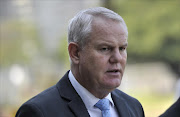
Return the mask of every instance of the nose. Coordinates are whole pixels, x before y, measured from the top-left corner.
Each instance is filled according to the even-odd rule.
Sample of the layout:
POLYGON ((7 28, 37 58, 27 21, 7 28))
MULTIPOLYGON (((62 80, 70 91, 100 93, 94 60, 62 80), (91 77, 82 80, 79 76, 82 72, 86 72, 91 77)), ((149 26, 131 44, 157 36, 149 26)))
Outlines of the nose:
POLYGON ((112 63, 120 63, 122 61, 123 57, 122 53, 118 50, 114 50, 114 52, 112 52, 112 54, 109 60, 111 64, 112 63))

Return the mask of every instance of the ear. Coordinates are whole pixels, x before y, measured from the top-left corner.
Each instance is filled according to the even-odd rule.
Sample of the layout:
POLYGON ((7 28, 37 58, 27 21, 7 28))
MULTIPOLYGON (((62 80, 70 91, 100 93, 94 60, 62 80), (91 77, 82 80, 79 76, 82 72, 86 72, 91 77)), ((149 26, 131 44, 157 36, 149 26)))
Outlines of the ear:
POLYGON ((79 54, 80 48, 78 44, 73 42, 70 42, 68 46, 68 49, 69 55, 73 63, 78 64, 79 62, 79 54))

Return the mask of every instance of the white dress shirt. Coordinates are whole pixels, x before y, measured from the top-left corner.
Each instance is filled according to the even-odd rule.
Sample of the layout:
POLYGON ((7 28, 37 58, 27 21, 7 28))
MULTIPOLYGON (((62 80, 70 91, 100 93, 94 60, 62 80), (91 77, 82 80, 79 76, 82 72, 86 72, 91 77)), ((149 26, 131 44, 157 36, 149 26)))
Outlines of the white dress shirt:
MULTIPOLYGON (((83 101, 85 105, 90 116, 91 117, 102 117, 101 112, 101 110, 93 106, 101 99, 95 97, 93 94, 92 94, 77 81, 71 71, 70 71, 68 75, 69 77, 69 79, 72 85, 83 101)), ((114 103, 111 97, 111 93, 109 93, 105 98, 109 99, 110 101, 110 109, 111 117, 118 117, 118 114, 116 108, 115 109, 114 103)))

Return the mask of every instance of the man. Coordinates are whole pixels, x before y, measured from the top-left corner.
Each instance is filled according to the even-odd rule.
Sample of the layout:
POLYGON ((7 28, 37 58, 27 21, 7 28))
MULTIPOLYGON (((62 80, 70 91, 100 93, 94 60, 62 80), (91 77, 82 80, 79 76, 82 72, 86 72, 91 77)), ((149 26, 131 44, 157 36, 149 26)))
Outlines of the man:
POLYGON ((168 109, 159 117, 180 117, 180 96, 177 101, 168 109))
POLYGON ((116 88, 121 84, 121 82, 125 67, 127 58, 127 53, 126 49, 128 44, 127 40, 128 36, 127 28, 125 23, 121 16, 114 12, 108 9, 102 7, 98 7, 81 11, 72 19, 69 25, 68 34, 68 49, 71 62, 71 70, 67 72, 57 84, 48 89, 34 97, 21 106, 16 115, 16 117, 111 117, 144 117, 144 112, 142 107, 140 103, 134 98, 124 93, 116 88))

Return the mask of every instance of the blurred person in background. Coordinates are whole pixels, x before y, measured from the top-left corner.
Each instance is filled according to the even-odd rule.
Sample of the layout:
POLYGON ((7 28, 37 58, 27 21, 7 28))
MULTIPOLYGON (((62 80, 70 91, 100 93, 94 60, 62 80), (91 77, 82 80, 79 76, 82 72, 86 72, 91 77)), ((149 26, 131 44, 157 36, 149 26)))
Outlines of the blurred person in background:
POLYGON ((16 114, 16 117, 111 117, 144 117, 144 112, 142 106, 138 100, 121 91, 115 88, 120 86, 123 75, 125 68, 127 57, 127 50, 128 41, 127 43, 128 33, 127 28, 125 23, 121 16, 114 12, 108 9, 101 7, 92 8, 81 11, 70 21, 68 32, 68 50, 70 58, 71 64, 71 68, 62 78, 57 84, 51 87, 39 94, 34 97, 22 105, 16 114))
POLYGON ((175 99, 177 100, 180 96, 180 78, 179 78, 176 83, 176 88, 175 99))
POLYGON ((169 108, 161 115, 159 116, 162 117, 180 117, 180 96, 177 101, 169 108))

